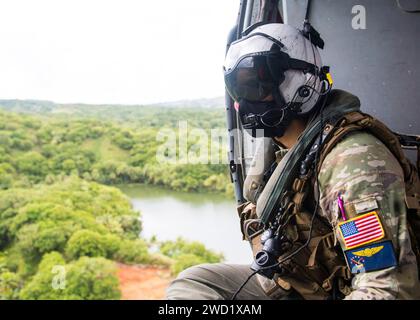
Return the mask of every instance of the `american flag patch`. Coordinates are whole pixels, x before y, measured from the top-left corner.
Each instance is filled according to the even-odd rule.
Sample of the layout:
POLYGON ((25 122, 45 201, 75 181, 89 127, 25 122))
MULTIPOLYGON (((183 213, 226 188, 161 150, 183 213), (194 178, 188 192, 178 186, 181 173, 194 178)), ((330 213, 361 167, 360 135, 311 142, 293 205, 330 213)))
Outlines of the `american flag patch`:
POLYGON ((340 223, 339 224, 339 229, 347 249, 358 247, 362 245, 376 241, 383 238, 385 234, 381 223, 377 213, 374 211, 340 223))

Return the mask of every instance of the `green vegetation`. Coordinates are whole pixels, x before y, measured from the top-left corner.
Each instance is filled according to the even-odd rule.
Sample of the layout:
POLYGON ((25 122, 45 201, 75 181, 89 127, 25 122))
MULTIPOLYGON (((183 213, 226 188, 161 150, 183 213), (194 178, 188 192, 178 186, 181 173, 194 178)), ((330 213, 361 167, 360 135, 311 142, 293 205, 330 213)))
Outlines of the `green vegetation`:
POLYGON ((74 262, 67 264, 61 255, 55 251, 44 256, 39 266, 38 271, 28 284, 21 290, 20 297, 23 299, 38 299, 83 300, 112 299, 120 299, 120 293, 118 287, 118 280, 115 275, 116 271, 115 265, 110 261, 103 258, 93 258, 83 257, 74 262), (57 265, 65 266, 66 272, 65 286, 61 289, 52 289, 52 285, 54 281, 55 274, 50 271, 57 265))
POLYGON ((110 260, 126 263, 148 263, 151 259, 146 242, 137 238, 142 226, 137 213, 132 210, 128 199, 117 189, 82 180, 76 177, 68 177, 59 183, 48 185, 39 185, 31 189, 14 188, 0 193, 0 248, 2 252, 0 282, 0 298, 16 297, 15 289, 22 289, 17 297, 35 299, 66 298, 95 299, 118 298, 118 284, 113 265, 110 260), (51 285, 54 274, 50 271, 54 265, 64 266, 67 271, 67 284, 65 290, 52 290, 51 285), (85 285, 91 280, 92 284, 99 276, 105 280, 99 282, 104 288, 93 288, 94 292, 79 292, 80 288, 70 283, 79 281, 85 285))
POLYGON ((175 263, 171 265, 171 270, 174 275, 177 275, 178 273, 191 266, 204 263, 214 263, 219 262, 223 259, 223 255, 215 253, 210 250, 206 249, 204 245, 198 242, 189 242, 179 237, 176 241, 165 241, 160 244, 160 251, 165 255, 174 259, 175 263))
MULTIPOLYGON (((118 189, 109 185, 128 183, 140 183, 153 184, 184 191, 211 191, 232 194, 225 165, 189 164, 162 164, 157 162, 155 155, 162 142, 155 138, 161 128, 176 129, 178 120, 186 120, 198 127, 209 129, 216 126, 222 127, 224 122, 223 111, 218 109, 167 109, 147 107, 123 107, 117 112, 114 108, 79 106, 66 106, 61 108, 50 102, 28 102, 28 112, 24 112, 26 103, 0 102, 0 107, 9 111, 0 111, 0 299, 119 299, 120 295, 116 273, 116 262, 128 264, 156 264, 170 266, 174 275, 193 264, 222 261, 223 257, 205 248, 202 244, 179 239, 174 242, 164 242, 159 245, 159 252, 152 253, 153 244, 139 238, 142 228, 138 212, 133 211, 129 199, 118 189), (60 273, 65 270, 65 285, 60 285, 60 273)), ((194 139, 188 145, 189 151, 198 146, 194 139)))
MULTIPOLYGON (((86 114, 83 118, 77 110, 73 112, 42 112, 38 114, 15 113, 0 111, 0 190, 23 185, 28 187, 41 182, 53 183, 60 176, 76 175, 83 179, 110 185, 126 183, 141 183, 152 184, 187 192, 211 191, 233 195, 225 164, 162 163, 155 157, 158 151, 166 152, 166 145, 168 138, 161 129, 171 130, 175 150, 168 150, 181 159, 184 153, 199 157, 201 149, 207 151, 212 140, 209 129, 214 128, 224 128, 224 115, 221 109, 198 109, 138 107, 120 107, 118 113, 113 109, 108 110, 104 107, 100 107, 95 111, 85 105, 86 114), (187 121, 190 128, 187 148, 180 155, 178 139, 178 121, 187 121), (208 139, 200 139, 193 134, 192 128, 204 128, 208 134, 208 139), (131 121, 126 118, 127 114, 133 117, 131 121)), ((226 151, 219 147, 217 157, 222 160, 226 151)), ((14 109, 9 107, 3 109, 14 109)))

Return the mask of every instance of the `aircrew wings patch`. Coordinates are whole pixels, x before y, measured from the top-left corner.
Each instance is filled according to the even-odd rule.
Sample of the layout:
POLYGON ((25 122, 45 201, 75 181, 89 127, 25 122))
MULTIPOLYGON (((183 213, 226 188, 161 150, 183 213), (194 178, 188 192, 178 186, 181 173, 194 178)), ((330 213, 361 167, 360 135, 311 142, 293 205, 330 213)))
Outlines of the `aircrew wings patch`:
POLYGON ((382 241, 382 242, 366 245, 353 250, 349 250, 345 251, 345 255, 348 265, 350 269, 353 274, 375 271, 395 266, 397 266, 397 261, 392 243, 391 241, 382 241))
POLYGON ((371 212, 367 213, 346 221, 344 221, 338 224, 339 230, 346 249, 350 249, 358 247, 384 238, 385 233, 380 220, 376 211, 371 212))

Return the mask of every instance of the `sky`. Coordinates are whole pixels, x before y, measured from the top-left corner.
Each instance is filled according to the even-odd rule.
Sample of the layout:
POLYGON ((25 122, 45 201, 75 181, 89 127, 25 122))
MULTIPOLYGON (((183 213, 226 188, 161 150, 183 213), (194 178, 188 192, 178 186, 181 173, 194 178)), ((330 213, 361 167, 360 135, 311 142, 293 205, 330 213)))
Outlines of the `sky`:
POLYGON ((62 103, 103 103, 138 104, 215 97, 225 94, 222 69, 227 35, 235 23, 239 6, 239 0, 157 0, 1 0, 0 8, 0 99, 34 99, 49 100, 62 103))

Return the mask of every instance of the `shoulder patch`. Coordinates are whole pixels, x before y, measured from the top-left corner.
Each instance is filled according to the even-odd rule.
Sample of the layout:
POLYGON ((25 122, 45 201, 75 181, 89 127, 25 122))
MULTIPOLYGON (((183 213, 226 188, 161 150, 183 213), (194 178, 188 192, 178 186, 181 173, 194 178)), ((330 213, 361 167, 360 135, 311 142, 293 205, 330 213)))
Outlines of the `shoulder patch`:
POLYGON ((338 224, 339 230, 341 237, 346 249, 351 249, 359 247, 366 244, 371 243, 384 238, 385 233, 380 220, 376 211, 374 211, 361 215, 349 220, 344 221, 338 224))
POLYGON ((347 262, 348 266, 353 274, 365 272, 375 271, 395 266, 397 266, 397 262, 393 245, 391 241, 387 240, 382 242, 368 245, 353 250, 349 250, 345 251, 345 255, 347 262))
POLYGON ((371 197, 369 198, 357 201, 354 202, 354 207, 357 214, 360 214, 376 210, 377 208, 378 210, 378 205, 377 201, 375 197, 371 197))

